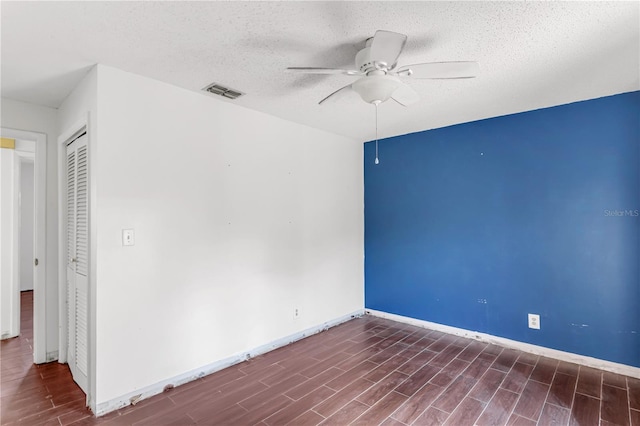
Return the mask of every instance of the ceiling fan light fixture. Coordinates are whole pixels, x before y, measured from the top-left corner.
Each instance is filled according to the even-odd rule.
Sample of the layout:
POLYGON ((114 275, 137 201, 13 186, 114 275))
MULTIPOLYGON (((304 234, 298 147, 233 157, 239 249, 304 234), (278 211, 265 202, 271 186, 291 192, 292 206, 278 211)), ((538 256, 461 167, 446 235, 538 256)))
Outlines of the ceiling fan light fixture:
POLYGON ((329 99, 351 90, 356 91, 365 102, 376 105, 386 101, 390 98, 402 106, 408 106, 419 101, 420 97, 416 91, 408 85, 402 83, 398 77, 416 79, 463 79, 475 77, 479 70, 478 63, 471 61, 439 62, 420 63, 396 68, 400 56, 405 46, 407 39, 407 35, 385 30, 378 30, 372 38, 368 38, 365 42, 365 47, 359 50, 355 57, 355 69, 320 68, 316 67, 287 67, 288 72, 312 74, 343 74, 351 76, 364 76, 352 84, 347 85, 335 91, 321 100, 319 104, 323 104, 329 99))
POLYGON ((358 80, 352 84, 353 90, 357 92, 364 101, 368 103, 379 103, 387 101, 402 83, 398 78, 388 75, 369 75, 358 80))

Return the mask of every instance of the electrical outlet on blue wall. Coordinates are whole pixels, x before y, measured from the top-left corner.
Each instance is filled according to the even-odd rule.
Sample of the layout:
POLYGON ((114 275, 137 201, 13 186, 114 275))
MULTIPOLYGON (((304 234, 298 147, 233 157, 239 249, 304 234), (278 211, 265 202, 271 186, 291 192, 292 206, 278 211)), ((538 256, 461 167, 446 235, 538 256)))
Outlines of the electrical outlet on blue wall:
POLYGON ((636 215, 611 215, 611 211, 636 211, 640 206, 640 91, 485 120, 380 140, 381 164, 373 165, 374 144, 365 143, 365 304, 367 308, 481 332, 579 354, 640 367, 640 218, 636 215), (531 331, 523 320, 532 307, 546 314, 544 328, 531 331))
POLYGON ((530 314, 532 313, 528 314, 528 326, 531 330, 532 329, 540 330, 541 325, 540 324, 540 315, 536 314, 530 314))

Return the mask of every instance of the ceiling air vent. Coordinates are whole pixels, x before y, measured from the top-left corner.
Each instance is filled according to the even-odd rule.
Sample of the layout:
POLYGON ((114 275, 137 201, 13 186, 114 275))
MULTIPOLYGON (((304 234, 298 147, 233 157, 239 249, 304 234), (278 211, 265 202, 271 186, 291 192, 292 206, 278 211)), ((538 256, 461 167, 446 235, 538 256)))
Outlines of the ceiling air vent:
POLYGON ((236 99, 244 95, 242 92, 232 89, 223 86, 216 83, 212 83, 204 88, 203 90, 213 94, 221 96, 230 99, 236 99))

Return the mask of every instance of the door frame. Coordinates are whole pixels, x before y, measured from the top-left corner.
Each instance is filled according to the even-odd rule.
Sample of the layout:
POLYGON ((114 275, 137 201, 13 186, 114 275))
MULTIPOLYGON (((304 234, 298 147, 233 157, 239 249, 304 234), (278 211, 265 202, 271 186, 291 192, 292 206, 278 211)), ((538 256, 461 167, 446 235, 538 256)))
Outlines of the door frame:
POLYGON ((67 293, 67 267, 66 263, 67 231, 67 222, 66 218, 67 210, 67 158, 66 153, 67 145, 83 132, 87 133, 87 147, 89 158, 88 191, 88 225, 89 233, 88 268, 89 272, 87 276, 88 284, 88 356, 86 405, 95 411, 95 399, 91 396, 95 395, 95 350, 96 346, 95 325, 95 263, 93 262, 95 250, 96 230, 92 217, 95 200, 93 196, 95 192, 95 182, 92 178, 93 161, 92 139, 88 113, 65 130, 57 139, 58 167, 58 227, 59 243, 58 247, 59 303, 59 363, 68 363, 68 335, 67 312, 68 308, 67 293))
MULTIPOLYGON (((47 305, 47 291, 46 270, 47 260, 46 253, 47 181, 46 177, 47 149, 47 134, 1 127, 0 134, 6 138, 35 141, 34 166, 34 258, 38 258, 38 266, 34 266, 33 353, 34 363, 38 364, 47 362, 47 330, 46 326, 47 306, 56 302, 52 301, 47 305)), ((12 309, 12 329, 19 330, 20 322, 20 296, 19 269, 14 274, 14 278, 11 284, 14 297, 12 309)), ((14 270, 18 264, 19 252, 14 260, 14 270)), ((14 223, 14 231, 19 219, 16 217, 14 223)), ((19 207, 14 205, 14 212, 19 207)), ((17 199, 14 195, 14 204, 17 199)), ((17 154, 17 160, 21 154, 17 154)))

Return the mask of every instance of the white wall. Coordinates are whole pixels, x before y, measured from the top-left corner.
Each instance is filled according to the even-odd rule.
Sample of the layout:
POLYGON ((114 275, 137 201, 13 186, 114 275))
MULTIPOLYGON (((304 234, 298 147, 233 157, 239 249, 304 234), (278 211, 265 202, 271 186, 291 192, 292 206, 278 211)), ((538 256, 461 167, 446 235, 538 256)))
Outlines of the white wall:
POLYGON ((3 98, 0 102, 1 107, 0 120, 0 127, 42 133, 47 135, 47 180, 46 197, 47 201, 46 212, 46 270, 46 330, 47 338, 45 344, 47 353, 49 358, 57 356, 58 346, 58 269, 56 260, 58 251, 58 231, 57 222, 58 218, 57 177, 57 156, 55 145, 57 134, 57 110, 50 108, 3 98))
POLYGON ((95 207, 92 218, 97 227, 97 307, 97 349, 96 394, 97 404, 363 308, 363 171, 361 142, 299 125, 186 90, 107 67, 98 66, 97 140, 90 140, 95 207), (135 247, 121 246, 121 230, 127 228, 135 229, 135 247), (293 307, 301 308, 301 318, 293 321, 293 307))
POLYGON ((22 161, 20 168, 20 287, 21 291, 33 290, 34 229, 34 165, 33 161, 22 161))

